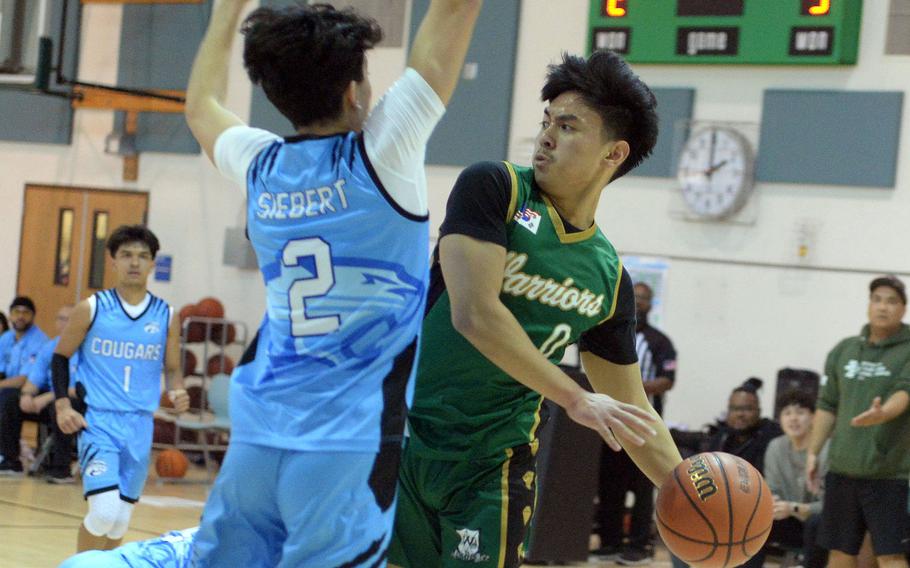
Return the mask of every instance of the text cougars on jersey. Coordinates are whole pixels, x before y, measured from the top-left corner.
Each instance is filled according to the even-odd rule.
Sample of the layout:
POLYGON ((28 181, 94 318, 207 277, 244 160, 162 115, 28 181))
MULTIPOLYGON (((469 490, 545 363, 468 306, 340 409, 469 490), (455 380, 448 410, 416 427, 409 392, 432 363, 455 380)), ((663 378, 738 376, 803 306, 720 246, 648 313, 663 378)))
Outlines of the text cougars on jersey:
POLYGON ((258 196, 256 216, 261 219, 299 219, 305 217, 312 217, 329 214, 348 208, 347 197, 344 190, 345 180, 340 178, 330 186, 324 186, 316 188, 303 189, 298 191, 272 193, 264 192, 258 196))
POLYGON ((507 255, 504 275, 503 292, 516 296, 523 296, 530 300, 558 308, 564 311, 577 310, 580 315, 591 317, 595 317, 599 315, 603 306, 604 294, 596 295, 587 289, 581 290, 571 285, 575 282, 572 278, 567 278, 561 283, 549 278, 544 278, 538 275, 529 275, 522 271, 528 259, 527 254, 510 251, 507 255))
POLYGON ((146 360, 155 361, 161 359, 162 351, 162 344, 147 344, 137 343, 130 341, 121 341, 108 339, 94 338, 91 343, 91 352, 94 354, 121 359, 138 360, 146 360))

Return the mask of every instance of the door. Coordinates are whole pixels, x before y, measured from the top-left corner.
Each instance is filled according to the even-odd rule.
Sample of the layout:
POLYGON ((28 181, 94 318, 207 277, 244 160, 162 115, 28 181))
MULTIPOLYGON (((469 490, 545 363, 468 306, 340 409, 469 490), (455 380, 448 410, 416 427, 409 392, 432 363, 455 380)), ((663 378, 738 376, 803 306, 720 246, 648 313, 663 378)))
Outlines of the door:
POLYGON ((119 225, 144 223, 147 216, 148 194, 143 192, 104 190, 68 187, 27 185, 25 189, 24 210, 20 245, 17 293, 31 297, 37 305, 36 324, 51 337, 56 333, 53 323, 57 310, 64 305, 76 303, 98 290, 114 286, 105 244, 107 237, 119 225))

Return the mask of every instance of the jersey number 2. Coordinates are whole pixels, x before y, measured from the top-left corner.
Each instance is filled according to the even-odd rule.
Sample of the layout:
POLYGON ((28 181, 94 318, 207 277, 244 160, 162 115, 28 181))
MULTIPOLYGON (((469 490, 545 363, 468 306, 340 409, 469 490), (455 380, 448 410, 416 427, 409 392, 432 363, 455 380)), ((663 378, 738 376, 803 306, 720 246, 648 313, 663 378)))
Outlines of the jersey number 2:
POLYGON ((282 261, 285 267, 301 266, 301 259, 312 258, 315 266, 315 275, 309 278, 295 280, 288 291, 290 307, 291 334, 296 337, 323 335, 336 331, 340 325, 340 319, 337 315, 317 317, 306 317, 306 300, 326 295, 335 283, 329 244, 319 237, 291 240, 285 246, 282 253, 282 261))

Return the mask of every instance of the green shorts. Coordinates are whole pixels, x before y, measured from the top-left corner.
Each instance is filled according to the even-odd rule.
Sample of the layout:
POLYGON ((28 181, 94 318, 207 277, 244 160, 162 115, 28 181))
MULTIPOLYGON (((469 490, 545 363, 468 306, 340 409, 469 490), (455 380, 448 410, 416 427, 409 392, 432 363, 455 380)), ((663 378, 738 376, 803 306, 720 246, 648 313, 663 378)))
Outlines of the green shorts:
POLYGON ((467 461, 452 461, 423 458, 405 449, 399 475, 399 492, 395 526, 389 552, 389 566, 404 568, 448 568, 459 567, 490 568, 518 568, 523 560, 528 530, 536 500, 536 458, 528 445, 506 450, 502 458, 467 461))

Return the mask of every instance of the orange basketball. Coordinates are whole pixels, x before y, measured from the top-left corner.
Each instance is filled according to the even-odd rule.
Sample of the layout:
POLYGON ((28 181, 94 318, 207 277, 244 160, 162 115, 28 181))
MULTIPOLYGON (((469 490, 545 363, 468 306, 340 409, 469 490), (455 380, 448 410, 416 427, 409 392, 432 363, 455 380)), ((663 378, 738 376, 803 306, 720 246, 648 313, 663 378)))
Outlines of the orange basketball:
POLYGON ((769 535, 773 520, 773 497, 761 474, 750 464, 741 458, 722 452, 709 452, 695 455, 681 462, 661 487, 657 499, 657 523, 659 532, 668 549, 684 562, 704 568, 726 568, 742 564, 761 549, 769 535))
POLYGON ((192 322, 186 327, 185 342, 190 343, 199 343, 205 341, 205 324, 198 322, 192 322))
POLYGON ((227 345, 233 343, 236 338, 236 327, 232 324, 212 324, 210 332, 210 337, 211 341, 219 345, 227 345))
POLYGON ((187 304, 180 308, 178 314, 179 320, 181 324, 189 317, 193 315, 196 307, 195 304, 187 304))
POLYGON ((206 297, 199 301, 195 306, 194 315, 202 317, 215 318, 223 318, 225 314, 224 306, 218 299, 211 297, 206 297))
POLYGON ((184 477, 187 471, 189 463, 185 455, 180 451, 176 449, 166 449, 161 452, 156 459, 155 466, 158 476, 162 478, 180 478, 184 477))
POLYGON ((196 355, 192 351, 184 349, 181 353, 183 357, 183 375, 186 376, 194 375, 196 373, 197 361, 196 355))
POLYGON ((212 376, 220 373, 231 374, 234 368, 234 362, 230 357, 223 354, 216 354, 209 358, 207 362, 207 375, 212 376))
POLYGON ((201 386, 197 385, 193 385, 186 388, 190 401, 190 409, 203 409, 203 390, 201 386))

